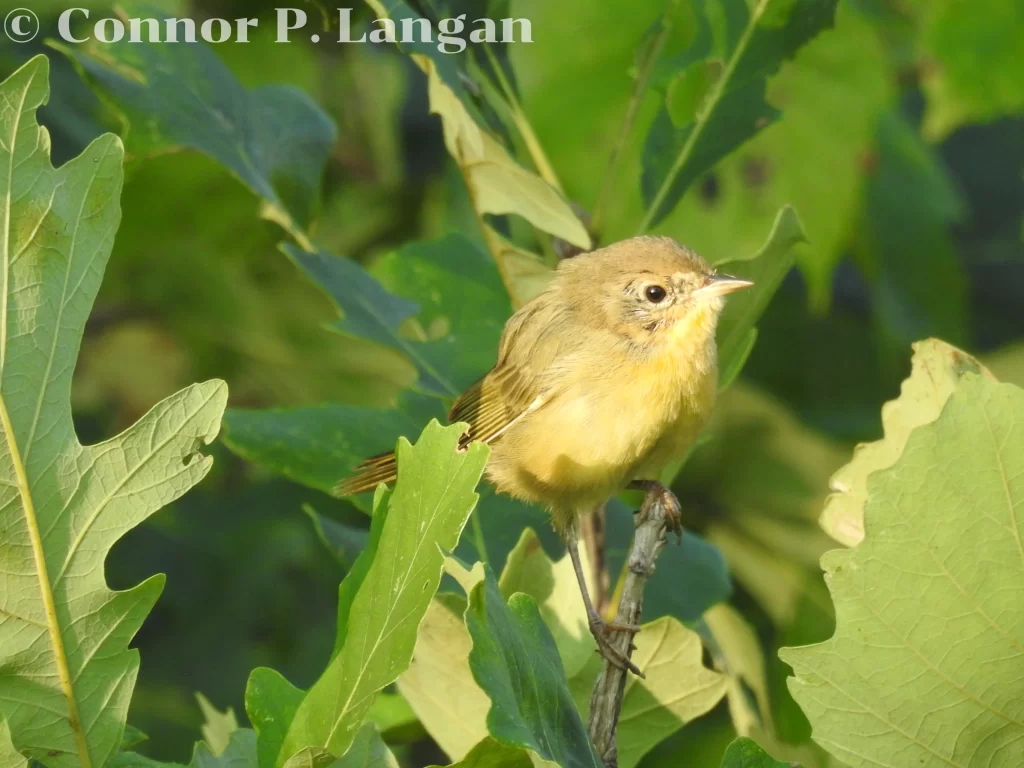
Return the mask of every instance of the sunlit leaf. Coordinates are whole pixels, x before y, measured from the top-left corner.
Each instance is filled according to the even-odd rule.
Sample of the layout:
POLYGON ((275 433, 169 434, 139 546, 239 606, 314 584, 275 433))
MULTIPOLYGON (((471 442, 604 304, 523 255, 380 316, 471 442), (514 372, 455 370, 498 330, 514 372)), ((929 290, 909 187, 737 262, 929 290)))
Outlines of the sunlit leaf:
POLYGON ((444 552, 452 550, 478 498, 474 491, 489 453, 484 445, 474 445, 463 451, 457 449, 461 430, 459 426, 443 428, 433 421, 424 431, 414 447, 405 438, 398 442, 400 477, 392 494, 378 494, 376 515, 385 516, 378 550, 350 604, 343 646, 298 706, 278 758, 278 764, 310 745, 338 756, 350 746, 376 694, 399 677, 411 660, 419 624, 440 581, 444 552))
POLYGON ((217 380, 187 388, 153 407, 138 423, 120 435, 92 447, 79 445, 70 408, 71 379, 86 319, 95 298, 118 225, 122 153, 118 138, 108 135, 93 142, 83 155, 56 170, 50 165, 48 135, 36 124, 35 111, 47 98, 47 60, 40 55, 29 62, 0 86, 0 172, 0 220, 7 222, 0 241, 5 265, 0 332, 0 417, 3 439, 0 491, 0 569, 5 579, 0 598, 0 709, 17 750, 48 766, 102 765, 119 747, 139 663, 138 652, 127 647, 162 590, 163 576, 155 576, 130 589, 114 593, 106 585, 103 563, 113 543, 164 505, 180 497, 210 470, 212 459, 199 451, 217 435, 227 395, 225 384, 217 380))
POLYGON ((680 128, 674 127, 667 108, 660 112, 649 133, 645 150, 642 188, 648 212, 639 229, 646 231, 657 224, 672 210, 691 184, 720 160, 778 117, 780 112, 766 102, 767 78, 777 71, 781 63, 833 22, 837 0, 757 0, 749 10, 745 0, 726 0, 722 10, 729 26, 723 48, 724 71, 709 91, 693 121, 680 128))
MULTIPOLYGON (((866 494, 864 540, 853 549, 830 551, 821 562, 836 610, 836 634, 825 643, 779 652, 795 673, 789 687, 812 723, 814 740, 853 768, 887 764, 1017 766, 1023 734, 1021 660, 1024 651, 1024 460, 1024 390, 967 372, 957 381, 956 369, 945 365, 934 371, 948 399, 936 419, 912 430, 897 458, 866 478, 858 475, 856 492, 866 494)), ((933 359, 922 354, 918 366, 933 359)))
MULTIPOLYGON (((711 710, 726 694, 728 682, 726 677, 703 666, 701 640, 698 634, 669 616, 644 624, 634 640, 636 648, 631 657, 645 675, 645 680, 628 675, 616 737, 618 749, 618 765, 622 768, 635 767, 647 752, 684 725, 711 710)), ((593 685, 604 663, 595 653, 581 672, 570 681, 576 702, 584 716, 588 712, 593 685)))
POLYGON ((200 693, 195 694, 204 718, 202 729, 203 740, 213 755, 218 756, 225 751, 231 736, 238 728, 237 719, 231 706, 224 712, 218 711, 205 696, 200 693))
POLYGON ((961 125, 971 122, 990 122, 1000 117, 1019 113, 1024 107, 1024 91, 1020 86, 1024 73, 1024 65, 1019 54, 1024 44, 1024 8, 1014 0, 989 0, 981 6, 969 7, 953 0, 915 0, 911 5, 921 29, 918 46, 923 62, 922 88, 927 100, 923 129, 931 139, 942 139, 961 125))
POLYGON ((489 699, 473 678, 468 661, 472 642, 463 620, 467 601, 460 596, 445 592, 437 596, 428 608, 419 629, 412 661, 398 681, 398 689, 407 700, 434 740, 454 760, 462 760, 487 733, 486 714, 490 704, 489 699))
POLYGON ((835 473, 829 484, 834 493, 828 499, 821 517, 821 525, 829 535, 847 546, 856 546, 864 537, 864 510, 868 500, 868 476, 875 472, 891 467, 897 462, 912 432, 918 428, 935 420, 941 412, 946 402, 965 375, 972 374, 991 378, 991 374, 975 359, 958 349, 934 339, 915 343, 911 374, 903 383, 900 396, 882 407, 883 440, 858 446, 851 461, 835 473))

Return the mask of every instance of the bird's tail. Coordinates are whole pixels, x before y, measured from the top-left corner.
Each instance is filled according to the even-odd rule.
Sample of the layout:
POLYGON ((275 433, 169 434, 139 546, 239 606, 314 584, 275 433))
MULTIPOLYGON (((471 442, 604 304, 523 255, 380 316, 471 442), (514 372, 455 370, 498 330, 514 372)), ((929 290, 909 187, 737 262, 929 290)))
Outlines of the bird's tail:
POLYGON ((381 483, 393 485, 397 477, 397 460, 394 452, 389 452, 367 459, 355 467, 351 475, 341 480, 334 488, 334 494, 339 497, 352 495, 363 492, 372 491, 381 483))

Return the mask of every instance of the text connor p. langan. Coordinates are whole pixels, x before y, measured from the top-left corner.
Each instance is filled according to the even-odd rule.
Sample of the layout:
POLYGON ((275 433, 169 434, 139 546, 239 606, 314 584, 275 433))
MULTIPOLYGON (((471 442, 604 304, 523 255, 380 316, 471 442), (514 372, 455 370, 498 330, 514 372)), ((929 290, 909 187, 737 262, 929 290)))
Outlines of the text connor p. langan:
MULTIPOLYGON (((348 8, 338 8, 338 30, 322 33, 304 33, 309 18, 305 11, 295 8, 276 8, 273 22, 276 42, 287 43, 305 36, 315 44, 323 37, 341 43, 435 43, 441 53, 459 53, 467 48, 467 39, 459 36, 468 31, 469 42, 533 42, 530 20, 524 18, 474 19, 467 28, 466 14, 434 21, 423 18, 406 18, 396 21, 386 17, 373 20, 369 29, 357 35, 352 27, 352 11, 348 8)), ((100 43, 135 42, 168 43, 204 41, 208 43, 249 43, 249 31, 260 26, 260 20, 255 18, 209 18, 199 22, 189 18, 149 18, 91 17, 88 8, 70 8, 61 13, 58 20, 58 36, 67 43, 83 43, 93 40, 100 43)))

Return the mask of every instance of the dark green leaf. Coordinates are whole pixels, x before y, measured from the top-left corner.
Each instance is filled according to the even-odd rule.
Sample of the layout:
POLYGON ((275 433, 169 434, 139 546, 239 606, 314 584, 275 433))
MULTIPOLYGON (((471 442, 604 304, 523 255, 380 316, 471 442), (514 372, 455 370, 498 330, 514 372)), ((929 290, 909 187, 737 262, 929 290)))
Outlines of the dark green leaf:
POLYGON ((898 113, 888 113, 878 127, 878 165, 869 178, 859 234, 858 261, 877 288, 873 305, 882 335, 883 352, 896 376, 903 371, 907 346, 920 339, 935 337, 955 345, 967 342, 968 283, 961 257, 956 251, 950 228, 963 214, 963 204, 935 153, 922 141, 913 127, 898 113))
POLYGON ((731 373, 737 366, 737 360, 748 354, 751 343, 750 332, 794 263, 793 246, 806 240, 797 213, 788 205, 779 212, 767 241, 757 254, 748 259, 727 262, 716 267, 726 274, 753 281, 754 285, 729 297, 721 317, 717 334, 720 368, 731 373))
POLYGON ((488 729, 496 739, 507 745, 529 749, 565 768, 581 766, 601 768, 602 764, 589 739, 586 728, 574 704, 554 640, 543 621, 533 598, 521 593, 513 595, 506 605, 491 569, 486 569, 486 577, 471 590, 466 615, 466 624, 473 639, 473 647, 469 659, 474 678, 491 699, 492 705, 487 718, 488 729))
MULTIPOLYGON (((287 86, 244 88, 205 43, 165 43, 133 42, 97 43, 94 38, 87 44, 58 46, 79 65, 85 76, 121 110, 127 123, 126 138, 129 153, 147 155, 187 146, 205 153, 229 169, 264 202, 264 215, 280 224, 301 241, 307 240, 304 232, 319 205, 320 180, 330 147, 335 142, 336 128, 328 116, 300 90, 287 86)), ((143 3, 128 2, 125 10, 131 17, 165 18, 161 11, 143 3)))
POLYGON ((789 768, 794 764, 777 761, 765 752, 756 742, 749 738, 738 738, 730 744, 726 751, 721 764, 721 768, 789 768))
POLYGON ((744 0, 725 0, 722 9, 726 22, 723 51, 724 71, 710 91, 693 121, 679 129, 674 126, 667 107, 662 107, 649 132, 644 153, 644 168, 641 187, 648 211, 640 230, 645 232, 663 219, 675 206, 694 181, 737 147, 778 118, 780 112, 766 102, 767 78, 776 72, 782 63, 822 30, 832 25, 837 0, 757 0, 749 11, 744 0))
MULTIPOLYGON (((479 743, 459 762, 451 764, 448 768, 530 768, 533 764, 527 752, 519 748, 504 745, 492 737, 488 737, 479 743)), ((431 768, 443 768, 440 766, 431 766, 431 768)))
POLYGON ((504 322, 512 311, 493 262, 463 235, 451 234, 439 240, 408 245, 383 260, 381 268, 385 280, 408 299, 390 293, 355 262, 323 252, 312 253, 287 245, 284 250, 332 299, 345 315, 335 326, 343 333, 371 340, 393 348, 409 358, 420 373, 420 387, 431 394, 455 397, 491 366, 504 322), (417 313, 421 304, 425 306, 424 316, 417 316, 416 341, 409 338, 408 323, 417 313))
MULTIPOLYGON (((393 450, 398 436, 418 434, 430 418, 443 418, 445 412, 439 400, 408 393, 402 398, 400 407, 386 410, 339 405, 326 405, 307 408, 256 410, 231 409, 227 414, 224 441, 231 450, 246 459, 306 485, 328 492, 362 460, 382 452, 393 450)), ((368 509, 369 493, 359 504, 368 509)))

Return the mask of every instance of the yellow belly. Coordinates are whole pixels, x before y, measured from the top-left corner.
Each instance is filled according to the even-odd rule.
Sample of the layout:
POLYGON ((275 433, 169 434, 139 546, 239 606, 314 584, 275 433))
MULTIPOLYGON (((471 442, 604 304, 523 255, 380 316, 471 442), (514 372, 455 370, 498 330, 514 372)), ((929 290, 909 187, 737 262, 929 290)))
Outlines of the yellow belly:
POLYGON ((713 403, 717 380, 713 354, 694 357, 665 354, 642 364, 603 365, 604 371, 586 370, 586 375, 571 382, 553 401, 520 420, 494 445, 486 473, 499 491, 553 509, 556 526, 562 528, 578 514, 601 504, 635 478, 657 479, 661 468, 680 457, 696 438, 713 403))

